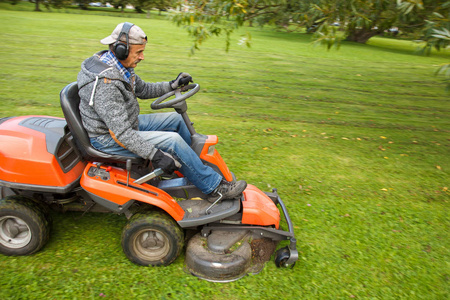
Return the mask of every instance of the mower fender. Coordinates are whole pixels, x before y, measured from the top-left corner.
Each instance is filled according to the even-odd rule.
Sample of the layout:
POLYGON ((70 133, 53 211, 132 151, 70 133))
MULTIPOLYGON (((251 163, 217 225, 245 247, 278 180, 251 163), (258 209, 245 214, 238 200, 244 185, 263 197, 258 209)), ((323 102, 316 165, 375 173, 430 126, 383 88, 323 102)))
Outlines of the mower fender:
POLYGON ((93 201, 117 213, 126 213, 128 208, 135 201, 137 201, 155 206, 167 212, 174 220, 179 221, 183 219, 184 211, 174 199, 167 193, 149 184, 134 184, 131 178, 127 184, 127 172, 123 169, 107 166, 99 166, 90 162, 86 167, 81 178, 80 183, 81 187, 89 194, 93 201))
POLYGON ((244 192, 244 201, 242 201, 243 211, 242 223, 263 226, 273 226, 278 229, 280 221, 280 213, 274 202, 263 192, 256 187, 249 184, 244 192))

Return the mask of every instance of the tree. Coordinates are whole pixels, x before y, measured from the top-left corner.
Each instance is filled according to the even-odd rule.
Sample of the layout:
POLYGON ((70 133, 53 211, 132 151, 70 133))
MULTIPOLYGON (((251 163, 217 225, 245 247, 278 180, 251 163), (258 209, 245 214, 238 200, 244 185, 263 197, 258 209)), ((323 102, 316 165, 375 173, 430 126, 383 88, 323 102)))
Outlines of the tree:
POLYGON ((366 43, 373 36, 383 34, 395 26, 406 33, 417 32, 425 26, 425 20, 442 6, 443 0, 306 0, 302 1, 284 0, 227 0, 223 1, 213 0, 194 0, 190 1, 179 1, 179 12, 173 19, 177 25, 186 27, 190 35, 194 37, 194 51, 205 40, 213 36, 226 35, 226 50, 229 46, 229 36, 237 28, 241 26, 247 21, 251 26, 255 23, 260 25, 271 24, 288 31, 299 31, 306 27, 315 33, 315 38, 317 42, 325 43, 329 48, 335 45, 339 45, 341 39, 362 43, 366 43))
POLYGON ((323 1, 319 4, 313 5, 307 13, 311 19, 320 22, 318 33, 335 34, 335 31, 330 31, 329 26, 337 25, 343 32, 346 40, 361 43, 366 43, 372 37, 380 34, 392 27, 397 19, 398 14, 396 2, 391 0, 340 0, 336 1, 323 1))
POLYGON ((94 1, 90 0, 77 0, 77 3, 80 9, 84 10, 88 10, 89 6, 89 3, 94 1))
POLYGON ((150 10, 154 8, 155 8, 159 10, 159 14, 161 14, 161 11, 166 9, 170 7, 171 5, 171 1, 169 0, 130 0, 130 4, 134 5, 136 10, 139 14, 143 12, 143 10, 147 10, 147 18, 151 17, 150 16, 150 10))
POLYGON ((322 0, 318 1, 311 1, 317 3, 312 5, 310 10, 306 13, 310 19, 320 24, 316 34, 316 39, 321 42, 326 43, 329 49, 332 43, 339 44, 340 40, 337 36, 342 36, 345 40, 354 42, 365 43, 372 37, 377 35, 384 34, 394 28, 401 32, 410 34, 419 32, 425 25, 425 20, 438 9, 444 1, 439 0, 339 0, 322 0), (331 24, 339 24, 340 34, 335 30, 330 30, 331 24))
POLYGON ((123 12, 126 6, 130 1, 124 0, 113 0, 108 2, 115 8, 116 9, 122 8, 121 9, 122 13, 123 12))
POLYGON ((424 25, 422 28, 420 40, 424 41, 423 54, 429 55, 432 48, 434 48, 439 51, 442 49, 444 49, 450 45, 450 1, 447 0, 445 3, 440 3, 434 7, 433 12, 423 21, 424 25))
MULTIPOLYGON (((431 14, 429 19, 425 20, 426 24, 424 27, 422 41, 425 43, 422 49, 424 54, 430 55, 431 49, 433 48, 439 51, 446 48, 450 46, 450 1, 446 1, 434 9, 436 10, 431 14)), ((443 75, 446 82, 447 83, 446 90, 450 92, 450 62, 439 67, 436 72, 436 75, 443 75)))
POLYGON ((35 7, 34 11, 41 11, 40 6, 40 5, 44 5, 47 9, 50 9, 50 7, 61 8, 65 6, 70 4, 70 1, 66 0, 29 0, 30 1, 28 2, 35 3, 35 7))
MULTIPOLYGON (((171 19, 179 26, 184 26, 192 37, 194 37, 194 44, 191 49, 191 53, 198 49, 203 42, 213 36, 226 35, 226 50, 228 51, 230 43, 230 36, 235 30, 243 25, 245 21, 250 21, 257 20, 260 24, 271 23, 275 23, 280 20, 281 8, 289 1, 261 0, 227 0, 223 1, 213 0, 196 0, 192 1, 178 1, 178 12, 171 19)), ((250 37, 249 35, 242 40, 249 46, 250 37)))

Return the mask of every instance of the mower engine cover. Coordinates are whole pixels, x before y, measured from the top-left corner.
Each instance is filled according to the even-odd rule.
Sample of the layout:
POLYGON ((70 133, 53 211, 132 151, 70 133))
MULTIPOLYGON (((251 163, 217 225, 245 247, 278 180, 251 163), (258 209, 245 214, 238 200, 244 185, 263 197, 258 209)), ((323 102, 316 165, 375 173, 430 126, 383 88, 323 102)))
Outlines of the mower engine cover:
POLYGON ((66 126, 66 121, 60 118, 44 116, 24 116, 0 119, 0 185, 12 188, 25 189, 48 192, 64 192, 69 190, 79 179, 86 164, 82 161, 73 144, 72 137, 66 126))

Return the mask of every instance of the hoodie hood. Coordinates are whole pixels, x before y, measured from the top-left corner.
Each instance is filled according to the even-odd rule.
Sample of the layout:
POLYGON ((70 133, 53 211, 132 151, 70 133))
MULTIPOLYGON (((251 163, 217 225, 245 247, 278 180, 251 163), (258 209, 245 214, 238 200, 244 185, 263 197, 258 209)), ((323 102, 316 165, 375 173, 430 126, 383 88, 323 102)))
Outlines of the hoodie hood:
POLYGON ((116 80, 125 81, 120 73, 116 68, 112 67, 105 63, 100 60, 100 57, 107 51, 105 50, 97 53, 83 61, 81 65, 81 70, 78 75, 77 80, 79 88, 80 88, 88 84, 101 78, 107 78, 112 80, 116 80))

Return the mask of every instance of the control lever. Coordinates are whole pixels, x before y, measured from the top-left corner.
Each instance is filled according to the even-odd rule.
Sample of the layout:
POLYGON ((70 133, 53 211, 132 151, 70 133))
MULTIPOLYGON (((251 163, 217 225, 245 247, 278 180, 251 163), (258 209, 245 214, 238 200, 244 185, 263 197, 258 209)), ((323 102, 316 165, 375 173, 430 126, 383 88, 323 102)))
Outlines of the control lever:
POLYGON ((130 171, 131 171, 132 164, 131 159, 127 159, 126 162, 127 179, 127 186, 129 186, 130 171))
POLYGON ((133 183, 137 184, 141 184, 146 182, 154 178, 163 174, 164 172, 161 168, 157 168, 159 169, 156 169, 152 172, 140 178, 135 180, 133 183))

